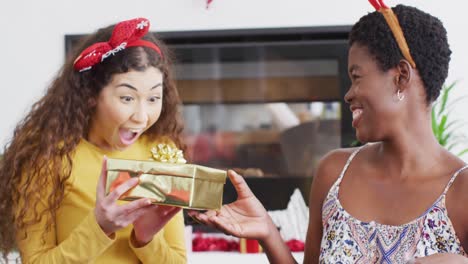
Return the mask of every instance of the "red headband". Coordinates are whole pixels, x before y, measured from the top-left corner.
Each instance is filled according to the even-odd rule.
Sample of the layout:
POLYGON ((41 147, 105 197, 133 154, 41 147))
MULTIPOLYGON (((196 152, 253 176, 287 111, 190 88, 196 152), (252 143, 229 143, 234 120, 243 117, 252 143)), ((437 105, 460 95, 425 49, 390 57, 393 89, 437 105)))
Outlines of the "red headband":
POLYGON ((90 46, 80 53, 80 54, 74 62, 74 69, 81 72, 91 69, 95 65, 101 62, 108 57, 113 55, 122 50, 129 47, 142 46, 148 47, 154 49, 161 57, 162 55, 160 48, 151 42, 140 39, 148 32, 150 25, 149 19, 141 18, 131 19, 133 20, 122 21, 115 26, 110 39, 108 42, 99 42, 90 46))
POLYGON ((383 0, 368 0, 374 7, 375 9, 383 15, 393 34, 396 40, 401 52, 406 60, 408 61, 413 68, 416 68, 416 65, 412 57, 408 46, 402 30, 397 17, 393 12, 391 8, 390 8, 384 4, 383 0))

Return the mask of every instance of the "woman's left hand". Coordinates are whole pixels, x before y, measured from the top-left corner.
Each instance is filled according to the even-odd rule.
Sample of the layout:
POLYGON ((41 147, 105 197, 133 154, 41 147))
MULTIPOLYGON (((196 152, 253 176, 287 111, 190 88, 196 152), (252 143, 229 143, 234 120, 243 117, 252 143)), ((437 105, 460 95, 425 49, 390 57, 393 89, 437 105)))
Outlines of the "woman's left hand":
POLYGON ((440 254, 436 254, 425 257, 419 258, 414 259, 407 262, 407 264, 441 264, 445 263, 456 264, 468 263, 468 258, 465 257, 460 255, 448 253, 438 253, 440 254))
POLYGON ((142 209, 146 211, 141 216, 133 222, 134 229, 134 233, 133 242, 135 247, 141 247, 149 243, 153 238, 153 236, 161 230, 169 220, 181 210, 181 208, 169 206, 159 205, 151 205, 146 208, 142 209))

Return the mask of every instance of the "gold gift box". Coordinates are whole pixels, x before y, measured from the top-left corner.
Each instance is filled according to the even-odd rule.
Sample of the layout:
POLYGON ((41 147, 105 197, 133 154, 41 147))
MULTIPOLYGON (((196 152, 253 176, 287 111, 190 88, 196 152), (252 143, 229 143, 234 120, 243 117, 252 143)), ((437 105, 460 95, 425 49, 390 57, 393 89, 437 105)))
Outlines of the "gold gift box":
POLYGON ((165 163, 153 161, 146 161, 115 159, 107 159, 107 171, 106 192, 107 194, 124 182, 132 177, 139 177, 139 184, 120 197, 120 200, 132 201, 141 198, 150 198, 153 203, 176 206, 186 208, 203 210, 210 209, 219 209, 222 205, 223 190, 227 175, 226 171, 193 164, 179 164, 165 163))

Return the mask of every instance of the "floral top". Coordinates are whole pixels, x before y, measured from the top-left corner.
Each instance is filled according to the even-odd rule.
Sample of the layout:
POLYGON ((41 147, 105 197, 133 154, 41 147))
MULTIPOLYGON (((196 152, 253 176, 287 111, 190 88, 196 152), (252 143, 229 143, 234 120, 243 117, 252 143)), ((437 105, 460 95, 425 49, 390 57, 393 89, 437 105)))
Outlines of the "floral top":
POLYGON ((437 253, 453 253, 468 256, 462 246, 457 236, 447 213, 445 202, 446 193, 460 172, 468 167, 468 165, 460 169, 454 174, 441 195, 436 201, 426 212, 416 219, 406 224, 399 226, 395 226, 380 224, 373 221, 369 222, 362 222, 350 215, 342 206, 338 198, 339 185, 351 161, 361 148, 358 148, 349 158, 337 181, 332 186, 323 204, 322 211, 323 234, 320 251, 320 263, 404 263, 411 259, 426 256, 437 253))

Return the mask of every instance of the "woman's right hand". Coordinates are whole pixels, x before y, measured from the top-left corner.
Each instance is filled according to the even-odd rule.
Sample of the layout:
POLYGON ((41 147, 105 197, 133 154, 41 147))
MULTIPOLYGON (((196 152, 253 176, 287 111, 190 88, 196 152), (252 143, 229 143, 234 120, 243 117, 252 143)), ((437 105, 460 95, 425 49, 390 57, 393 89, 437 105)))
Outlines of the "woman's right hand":
POLYGON ((107 178, 107 170, 106 166, 108 158, 104 157, 102 167, 101 174, 98 182, 96 196, 96 203, 94 211, 96 219, 99 225, 106 234, 110 236, 116 231, 125 227, 134 222, 134 221, 145 213, 145 208, 152 204, 149 199, 142 198, 123 205, 118 205, 117 202, 118 198, 126 192, 138 184, 138 178, 132 178, 121 184, 106 196, 105 191, 105 186, 107 178))
POLYGON ((254 195, 242 177, 230 169, 228 175, 236 190, 238 196, 235 202, 225 205, 218 211, 210 210, 204 213, 198 211, 192 210, 187 213, 196 220, 206 225, 214 227, 224 232, 224 233, 238 237, 261 240, 259 241, 266 240, 272 229, 276 229, 270 217, 265 209, 258 199, 254 195))

